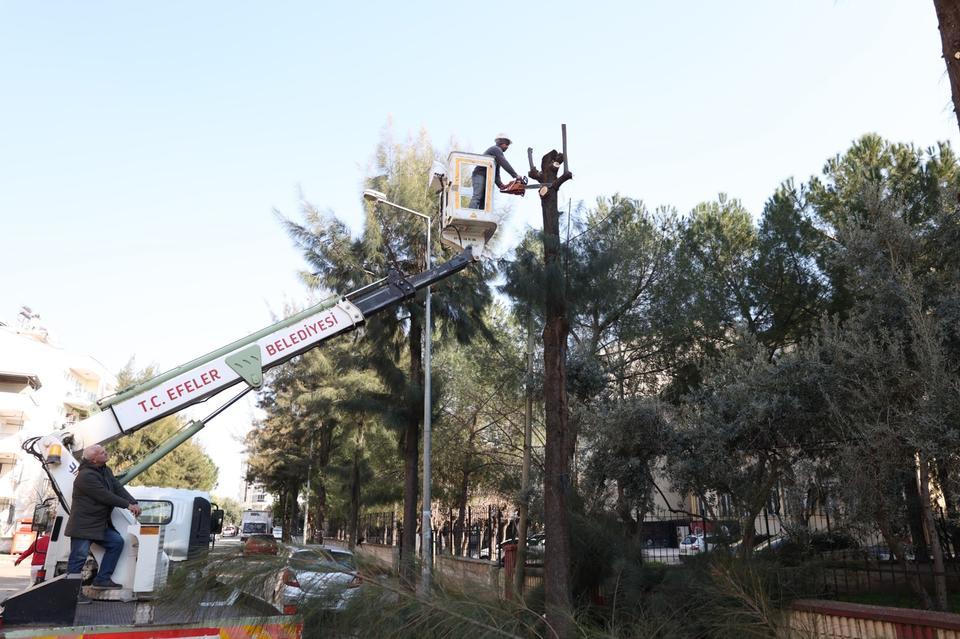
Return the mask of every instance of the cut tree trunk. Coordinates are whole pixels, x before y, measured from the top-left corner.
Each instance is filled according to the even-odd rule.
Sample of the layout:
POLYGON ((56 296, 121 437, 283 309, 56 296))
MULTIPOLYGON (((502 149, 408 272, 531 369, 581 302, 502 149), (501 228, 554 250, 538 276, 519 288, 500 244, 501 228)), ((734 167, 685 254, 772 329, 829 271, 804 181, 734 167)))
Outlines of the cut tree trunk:
POLYGON ((938 20, 942 46, 942 52, 951 88, 952 100, 959 127, 960 125, 960 3, 956 0, 934 0, 935 9, 938 20))
POLYGON ((545 310, 543 335, 545 426, 546 432, 544 490, 546 539, 547 549, 544 564, 545 598, 547 623, 555 636, 564 639, 573 635, 572 608, 570 527, 568 507, 568 492, 571 485, 571 464, 567 454, 569 421, 566 376, 567 340, 570 332, 561 252, 558 201, 558 187, 571 176, 567 173, 558 178, 559 163, 563 161, 562 153, 551 151, 542 158, 540 172, 530 171, 541 183, 553 185, 540 191, 544 232, 545 310))

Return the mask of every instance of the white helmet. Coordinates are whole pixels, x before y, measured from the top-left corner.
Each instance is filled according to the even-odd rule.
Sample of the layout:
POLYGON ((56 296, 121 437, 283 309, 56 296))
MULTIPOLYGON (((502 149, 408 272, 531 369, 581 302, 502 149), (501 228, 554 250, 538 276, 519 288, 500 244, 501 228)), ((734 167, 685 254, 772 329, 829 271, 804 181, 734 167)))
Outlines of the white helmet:
POLYGON ((502 140, 512 144, 512 142, 509 136, 505 133, 501 132, 496 135, 495 139, 495 143, 498 143, 502 140))

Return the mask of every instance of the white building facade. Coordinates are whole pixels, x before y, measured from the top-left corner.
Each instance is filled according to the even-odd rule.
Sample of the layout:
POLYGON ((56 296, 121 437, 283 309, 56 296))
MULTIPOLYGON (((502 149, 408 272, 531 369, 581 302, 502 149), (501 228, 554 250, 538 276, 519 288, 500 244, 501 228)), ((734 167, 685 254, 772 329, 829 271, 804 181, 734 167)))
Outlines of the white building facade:
POLYGON ((94 410, 96 399, 114 392, 116 379, 103 365, 92 357, 57 345, 39 321, 39 316, 25 307, 13 326, 0 323, 0 552, 10 552, 14 535, 23 520, 32 518, 35 505, 46 496, 48 485, 40 463, 22 450, 21 446, 29 437, 39 436, 83 419, 94 410))
POLYGON ((246 481, 247 471, 247 462, 245 460, 241 462, 241 476, 240 485, 238 493, 238 499, 243 510, 255 510, 272 511, 273 497, 261 484, 253 482, 246 481))

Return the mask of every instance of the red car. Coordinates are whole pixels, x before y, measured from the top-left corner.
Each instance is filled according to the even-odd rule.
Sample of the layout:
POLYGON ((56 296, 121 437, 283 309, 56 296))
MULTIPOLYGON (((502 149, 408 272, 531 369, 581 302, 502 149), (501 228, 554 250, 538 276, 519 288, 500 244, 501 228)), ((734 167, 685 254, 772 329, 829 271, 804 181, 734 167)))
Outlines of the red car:
POLYGON ((270 534, 254 534, 247 537, 243 543, 241 549, 242 555, 278 555, 280 545, 277 540, 270 534))

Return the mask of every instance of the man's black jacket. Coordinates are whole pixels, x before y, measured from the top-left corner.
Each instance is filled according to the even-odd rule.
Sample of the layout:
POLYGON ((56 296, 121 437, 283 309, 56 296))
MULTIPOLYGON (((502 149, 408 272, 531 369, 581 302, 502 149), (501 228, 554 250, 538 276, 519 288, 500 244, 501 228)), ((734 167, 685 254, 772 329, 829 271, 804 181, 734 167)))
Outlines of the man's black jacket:
POLYGON ((105 531, 110 521, 110 516, 113 508, 126 508, 136 501, 119 483, 106 465, 98 467, 86 460, 82 460, 73 488, 71 510, 65 533, 70 537, 99 541, 103 541, 105 531))

